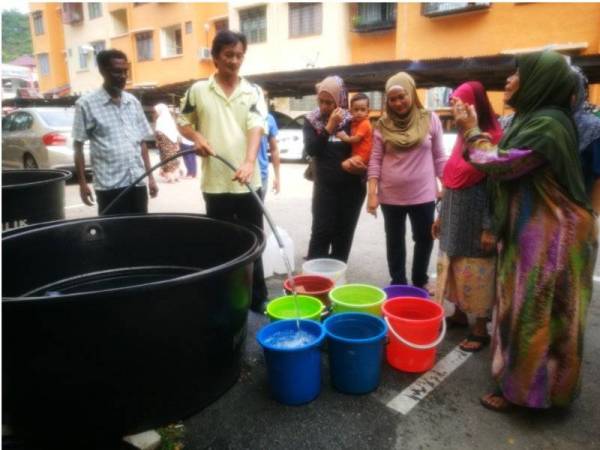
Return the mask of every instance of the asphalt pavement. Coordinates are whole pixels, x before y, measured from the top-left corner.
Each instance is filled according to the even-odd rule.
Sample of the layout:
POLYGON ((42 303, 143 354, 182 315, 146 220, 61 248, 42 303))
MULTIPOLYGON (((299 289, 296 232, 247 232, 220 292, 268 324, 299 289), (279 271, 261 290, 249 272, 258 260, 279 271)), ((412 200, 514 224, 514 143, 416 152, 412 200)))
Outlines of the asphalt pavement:
MULTIPOLYGON (((459 329, 449 330, 446 338, 439 348, 437 372, 426 375, 401 373, 384 363, 381 385, 374 393, 360 396, 341 394, 331 387, 326 352, 322 352, 323 369, 322 390, 319 397, 308 405, 294 407, 278 404, 269 395, 265 364, 255 338, 257 330, 268 322, 264 316, 249 312, 245 355, 240 380, 234 387, 209 407, 184 421, 186 449, 287 449, 295 448, 330 449, 587 449, 600 449, 600 384, 600 283, 596 282, 593 302, 588 313, 581 395, 568 410, 533 411, 519 410, 509 414, 492 413, 479 405, 479 397, 491 388, 489 348, 477 354, 466 355, 455 348, 466 332, 459 329), (414 394, 409 411, 402 401, 408 392, 414 394)), ((267 194, 266 205, 274 219, 293 239, 295 250, 295 270, 299 273, 307 247, 311 220, 310 203, 312 184, 302 177, 305 166, 301 164, 282 164, 282 191, 279 195, 267 194)), ((363 211, 357 229, 346 276, 348 281, 384 286, 389 283, 382 216, 374 218, 363 211)), ((174 184, 160 183, 159 197, 150 201, 150 212, 205 212, 198 180, 186 179, 174 184)), ((67 218, 94 216, 97 210, 81 205, 76 185, 68 185, 66 198, 67 218)), ((271 298, 281 295, 283 276, 279 275, 267 279, 271 298)), ((412 260, 412 243, 409 237, 407 247, 409 268, 412 260)), ((435 248, 430 265, 430 273, 435 274, 435 248)), ((600 279, 598 265, 594 274, 600 279)))

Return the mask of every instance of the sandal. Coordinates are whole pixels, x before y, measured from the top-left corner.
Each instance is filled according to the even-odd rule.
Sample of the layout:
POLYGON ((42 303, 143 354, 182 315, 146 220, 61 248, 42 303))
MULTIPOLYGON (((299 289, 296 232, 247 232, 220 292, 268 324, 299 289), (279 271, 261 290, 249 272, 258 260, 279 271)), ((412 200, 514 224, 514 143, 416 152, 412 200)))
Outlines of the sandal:
POLYGON ((490 336, 488 335, 483 336, 470 333, 459 345, 460 349, 466 352, 474 353, 480 351, 488 345, 490 341, 490 336), (480 344, 479 346, 473 347, 466 347, 465 344, 471 342, 480 344))
POLYGON ((507 400, 503 395, 500 390, 487 394, 480 398, 480 402, 483 407, 492 411, 497 412, 508 412, 512 409, 514 405, 507 400))

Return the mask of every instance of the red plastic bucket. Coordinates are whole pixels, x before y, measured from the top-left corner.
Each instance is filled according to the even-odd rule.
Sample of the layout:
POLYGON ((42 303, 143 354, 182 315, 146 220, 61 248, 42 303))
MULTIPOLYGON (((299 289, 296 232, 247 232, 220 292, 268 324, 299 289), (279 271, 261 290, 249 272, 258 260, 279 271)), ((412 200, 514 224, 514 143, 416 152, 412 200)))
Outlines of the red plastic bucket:
POLYGON ((444 310, 439 304, 425 299, 413 297, 404 297, 391 299, 383 303, 382 310, 388 326, 389 343, 386 350, 387 361, 392 367, 405 372, 423 372, 428 370, 434 365, 436 356, 436 347, 443 339, 446 331, 444 316, 444 310), (442 329, 440 333, 440 325, 442 325, 442 329))
MULTIPOLYGON (((335 286, 335 282, 331 279, 327 277, 318 275, 298 275, 293 277, 296 288, 297 294, 303 294, 317 298, 323 302, 328 307, 330 304, 329 293, 335 286)), ((290 281, 288 277, 285 281, 283 286, 286 294, 291 294, 292 292, 290 281)))

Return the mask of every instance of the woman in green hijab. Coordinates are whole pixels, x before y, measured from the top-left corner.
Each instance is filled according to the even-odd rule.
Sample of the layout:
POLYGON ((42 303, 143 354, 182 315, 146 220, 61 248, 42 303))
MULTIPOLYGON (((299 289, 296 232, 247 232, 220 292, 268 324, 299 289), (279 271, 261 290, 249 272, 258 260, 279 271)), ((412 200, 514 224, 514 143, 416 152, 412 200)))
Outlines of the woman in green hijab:
POLYGON ((464 134, 467 145, 465 156, 475 167, 487 173, 494 182, 494 227, 500 242, 497 288, 497 301, 494 312, 492 370, 498 389, 480 399, 484 407, 503 412, 515 404, 532 408, 545 408, 568 405, 578 394, 586 312, 592 293, 592 279, 597 247, 595 221, 586 197, 577 152, 577 132, 570 114, 570 101, 575 89, 575 80, 565 59, 557 53, 550 51, 519 56, 517 73, 508 78, 505 90, 505 101, 516 110, 515 118, 496 148, 477 126, 477 118, 473 108, 457 103, 453 110, 457 124, 464 134))

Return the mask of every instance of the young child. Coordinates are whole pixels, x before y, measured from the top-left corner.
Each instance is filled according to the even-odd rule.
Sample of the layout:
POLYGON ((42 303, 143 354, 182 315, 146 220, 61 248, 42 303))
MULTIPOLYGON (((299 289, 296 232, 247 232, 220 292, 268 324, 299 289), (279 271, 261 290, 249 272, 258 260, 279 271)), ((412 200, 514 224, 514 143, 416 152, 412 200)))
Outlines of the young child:
POLYGON ((369 99, 364 93, 357 93, 351 98, 350 105, 350 111, 352 116, 351 131, 351 136, 348 136, 344 131, 338 133, 337 136, 341 141, 352 144, 352 150, 351 157, 342 162, 343 169, 350 172, 355 168, 364 166, 365 170, 368 164, 371 152, 372 144, 372 129, 369 119, 369 99))

